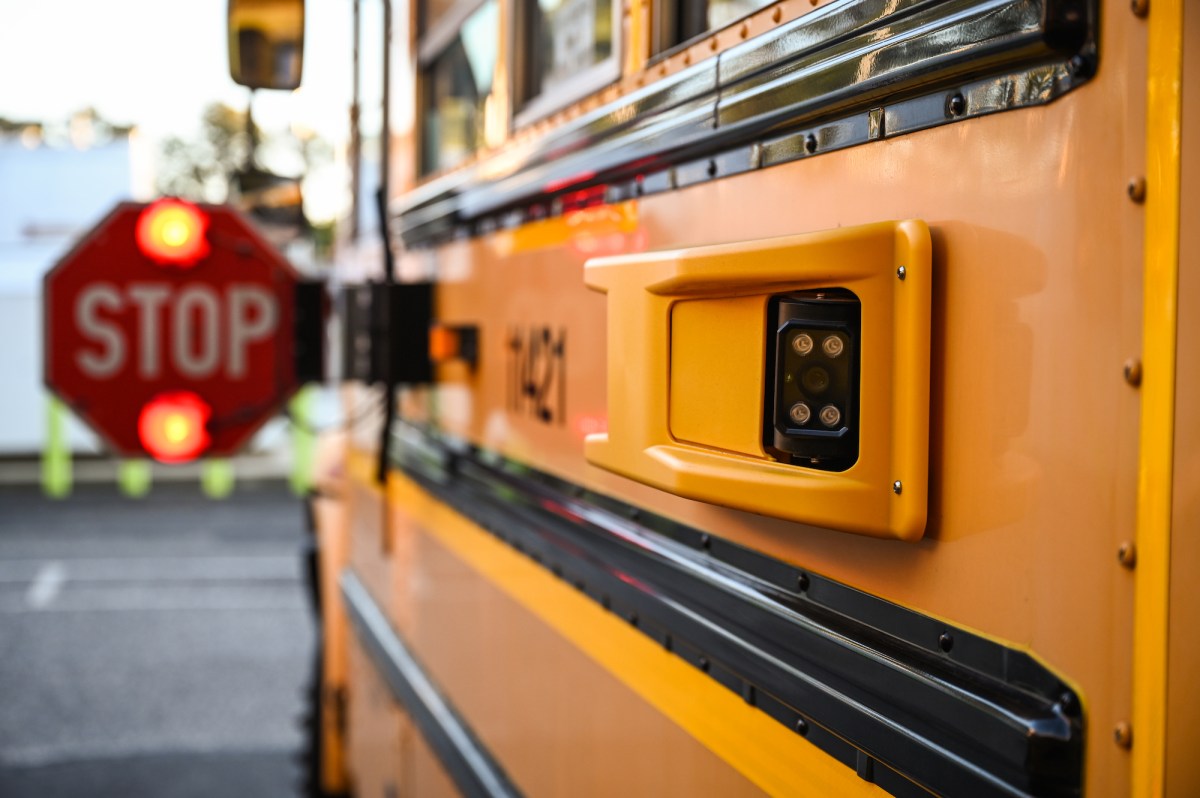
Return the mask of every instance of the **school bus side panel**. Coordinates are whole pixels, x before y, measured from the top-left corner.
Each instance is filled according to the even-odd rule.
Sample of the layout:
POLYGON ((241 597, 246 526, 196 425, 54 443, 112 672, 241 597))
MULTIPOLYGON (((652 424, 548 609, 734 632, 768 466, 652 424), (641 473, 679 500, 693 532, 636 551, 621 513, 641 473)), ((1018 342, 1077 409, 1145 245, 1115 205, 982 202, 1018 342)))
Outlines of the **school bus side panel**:
POLYGON ((1195 755, 1196 742, 1200 737, 1200 680, 1196 679, 1200 653, 1200 606, 1195 587, 1196 575, 1200 570, 1200 226, 1195 223, 1200 217, 1200 7, 1184 3, 1182 183, 1177 354, 1177 374, 1171 562, 1168 686, 1166 729, 1166 793, 1171 796, 1200 795, 1200 762, 1195 755))

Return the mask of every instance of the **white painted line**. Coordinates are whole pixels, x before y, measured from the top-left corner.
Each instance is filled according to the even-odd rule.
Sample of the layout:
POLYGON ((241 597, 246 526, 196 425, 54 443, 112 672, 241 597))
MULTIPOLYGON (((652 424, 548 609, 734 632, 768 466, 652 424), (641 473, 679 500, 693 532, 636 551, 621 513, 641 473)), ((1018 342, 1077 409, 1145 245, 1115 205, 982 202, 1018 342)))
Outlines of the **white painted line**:
POLYGON ((44 608, 51 604, 59 594, 67 576, 67 570, 60 561, 50 561, 43 565, 39 570, 34 580, 30 585, 26 593, 26 602, 31 608, 38 609, 44 608))

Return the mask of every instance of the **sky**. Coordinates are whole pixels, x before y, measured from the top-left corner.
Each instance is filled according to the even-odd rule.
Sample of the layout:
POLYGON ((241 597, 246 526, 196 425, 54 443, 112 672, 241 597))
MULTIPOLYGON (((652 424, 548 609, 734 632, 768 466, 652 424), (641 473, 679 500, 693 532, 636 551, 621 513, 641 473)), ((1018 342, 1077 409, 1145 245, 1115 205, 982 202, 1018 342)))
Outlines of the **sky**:
MULTIPOLYGON (((249 91, 233 83, 228 74, 225 26, 227 0, 0 0, 0 116, 16 120, 63 122, 72 112, 91 106, 112 122, 135 125, 151 139, 196 133, 203 108, 215 100, 244 109, 249 91)), ((351 70, 351 3, 347 0, 309 0, 303 85, 297 92, 258 91, 254 105, 255 120, 268 131, 280 131, 295 123, 335 142, 347 136, 351 70)))

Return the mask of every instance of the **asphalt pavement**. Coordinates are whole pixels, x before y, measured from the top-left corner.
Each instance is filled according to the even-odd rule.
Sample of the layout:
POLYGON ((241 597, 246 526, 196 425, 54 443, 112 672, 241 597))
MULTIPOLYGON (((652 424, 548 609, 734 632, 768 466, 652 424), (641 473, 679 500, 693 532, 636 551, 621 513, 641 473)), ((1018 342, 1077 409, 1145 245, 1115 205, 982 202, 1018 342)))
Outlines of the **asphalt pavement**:
POLYGON ((33 488, 0 488, 0 795, 6 798, 74 796, 206 796, 296 796, 303 775, 299 759, 304 743, 300 722, 313 654, 313 629, 301 558, 306 536, 301 503, 280 484, 242 484, 232 497, 217 502, 204 497, 196 484, 159 484, 142 500, 124 498, 112 486, 82 485, 66 500, 45 499, 33 488))

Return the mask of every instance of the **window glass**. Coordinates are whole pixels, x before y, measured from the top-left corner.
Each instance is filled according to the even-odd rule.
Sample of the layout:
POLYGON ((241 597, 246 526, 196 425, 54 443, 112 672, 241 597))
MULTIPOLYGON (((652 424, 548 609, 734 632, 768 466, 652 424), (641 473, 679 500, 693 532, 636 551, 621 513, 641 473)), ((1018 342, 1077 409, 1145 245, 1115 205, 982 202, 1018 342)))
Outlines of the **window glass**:
POLYGON ((770 4, 774 0, 662 0, 657 17, 659 26, 657 50, 663 51, 701 35, 709 31, 722 28, 770 4))
POLYGON ((488 0, 468 17, 449 46, 432 60, 423 71, 423 125, 422 174, 453 167, 483 144, 486 106, 491 92, 499 45, 499 10, 497 0, 488 0))
POLYGON ((613 56, 613 0, 528 0, 528 44, 529 65, 524 97, 526 101, 554 90, 613 56))
POLYGON ((356 229, 361 236, 378 231, 378 214, 375 197, 383 178, 381 165, 382 159, 384 45, 385 43, 383 0, 361 0, 359 7, 359 50, 358 71, 359 105, 358 127, 359 139, 359 168, 358 193, 355 204, 357 212, 356 229))

